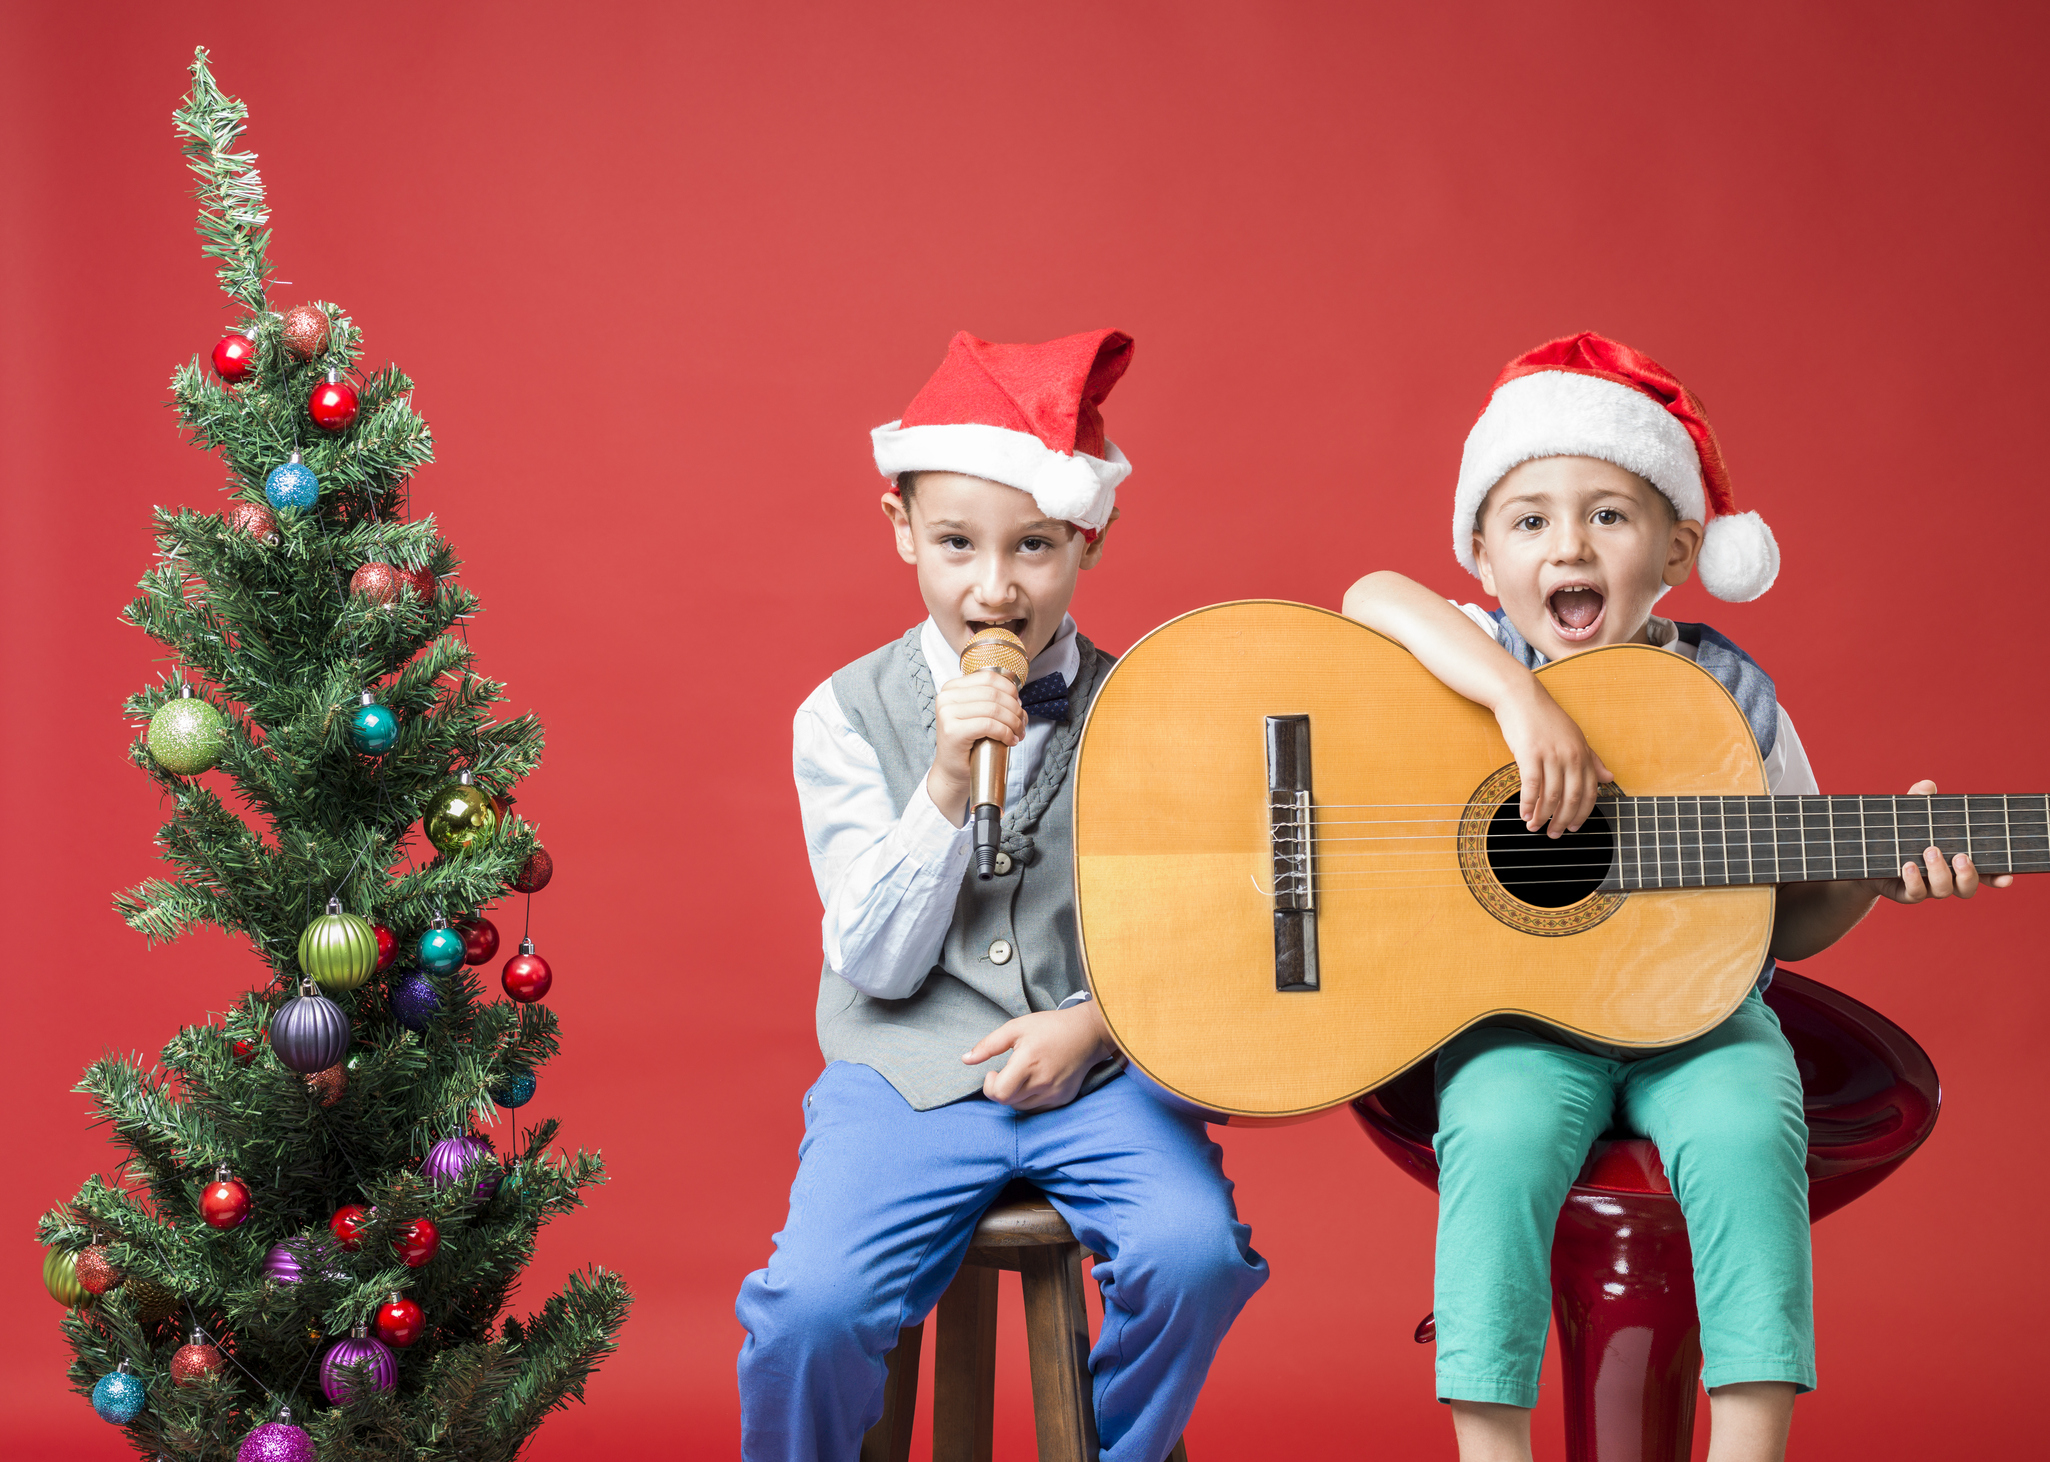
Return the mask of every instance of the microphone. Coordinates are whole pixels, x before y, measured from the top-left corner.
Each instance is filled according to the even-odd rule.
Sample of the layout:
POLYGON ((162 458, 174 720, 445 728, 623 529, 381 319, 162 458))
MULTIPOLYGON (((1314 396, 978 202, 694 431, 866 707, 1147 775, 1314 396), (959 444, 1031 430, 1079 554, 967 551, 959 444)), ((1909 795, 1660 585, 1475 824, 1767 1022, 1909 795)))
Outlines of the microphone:
MULTIPOLYGON (((988 738, 977 740, 970 752, 971 785, 970 802, 978 879, 986 881, 993 877, 999 848, 1008 766, 1008 745, 988 738)), ((964 675, 991 668, 1011 678, 1015 686, 1022 686, 1029 665, 1021 639, 1008 630, 993 626, 977 633, 963 650, 961 660, 964 675)))

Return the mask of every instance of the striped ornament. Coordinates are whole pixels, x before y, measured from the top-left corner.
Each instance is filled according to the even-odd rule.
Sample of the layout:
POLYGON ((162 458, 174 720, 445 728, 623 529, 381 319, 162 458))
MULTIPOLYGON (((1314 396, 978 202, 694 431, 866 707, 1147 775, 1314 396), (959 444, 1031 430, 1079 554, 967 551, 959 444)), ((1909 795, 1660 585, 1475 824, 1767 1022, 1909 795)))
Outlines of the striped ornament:
POLYGON ((376 969, 378 950, 373 926, 362 917, 343 912, 339 899, 329 899, 327 912, 307 926, 300 938, 297 951, 300 970, 327 989, 346 990, 360 987, 376 969))

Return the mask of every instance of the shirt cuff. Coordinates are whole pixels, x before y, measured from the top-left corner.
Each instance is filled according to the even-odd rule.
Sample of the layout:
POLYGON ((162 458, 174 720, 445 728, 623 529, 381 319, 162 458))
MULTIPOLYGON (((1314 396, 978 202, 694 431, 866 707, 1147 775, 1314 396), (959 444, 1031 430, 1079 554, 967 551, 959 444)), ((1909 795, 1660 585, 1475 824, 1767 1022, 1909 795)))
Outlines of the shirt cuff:
POLYGON ((1055 1008, 1059 1010, 1069 1009, 1082 1003, 1090 1003, 1093 999, 1092 993, 1085 989, 1076 992, 1067 997, 1055 1008))
POLYGON ((950 856, 964 853, 973 835, 971 823, 956 826, 936 807, 922 777, 897 824, 896 834, 898 850, 924 867, 942 863, 950 856))

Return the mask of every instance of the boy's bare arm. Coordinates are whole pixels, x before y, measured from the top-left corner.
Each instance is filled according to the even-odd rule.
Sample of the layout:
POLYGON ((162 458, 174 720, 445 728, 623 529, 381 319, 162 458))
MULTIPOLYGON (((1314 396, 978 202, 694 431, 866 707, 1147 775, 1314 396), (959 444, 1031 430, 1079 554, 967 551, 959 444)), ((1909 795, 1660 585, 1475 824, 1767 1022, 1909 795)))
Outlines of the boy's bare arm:
MULTIPOLYGON (((1929 899, 1970 898, 1983 886, 2011 887, 2012 874, 1982 881, 1968 854, 1958 854, 1946 864, 1938 847, 1925 848, 1921 865, 1905 863, 1898 878, 1790 884, 1778 887, 1771 955, 1778 960, 1801 960, 1826 950, 1856 926, 1882 897, 1909 906, 1929 899)), ((1925 780, 1912 786, 1909 795, 1934 795, 1937 784, 1925 780)))
POLYGON ((1599 785, 1613 778, 1577 727, 1530 673, 1458 609, 1424 586, 1391 571, 1375 571, 1358 580, 1345 594, 1342 612, 1401 644, 1450 689, 1493 711, 1518 766, 1523 788, 1519 811, 1527 827, 1555 837, 1578 828, 1593 808, 1599 785))

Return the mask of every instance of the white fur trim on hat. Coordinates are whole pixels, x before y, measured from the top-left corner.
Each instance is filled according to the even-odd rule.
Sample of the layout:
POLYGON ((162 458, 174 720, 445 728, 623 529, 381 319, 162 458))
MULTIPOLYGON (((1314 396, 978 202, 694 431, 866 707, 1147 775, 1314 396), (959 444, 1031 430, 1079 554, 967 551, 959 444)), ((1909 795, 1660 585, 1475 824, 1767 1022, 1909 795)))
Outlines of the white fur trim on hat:
POLYGON ((1779 550, 1771 530, 1757 512, 1720 515, 1707 524, 1696 567, 1702 586, 1713 596, 1727 602, 1747 602, 1762 596, 1775 582, 1780 566, 1779 550))
POLYGON ((1106 457, 1054 452, 1037 435, 979 423, 922 425, 905 429, 895 420, 871 431, 876 465, 884 477, 894 479, 904 472, 949 471, 986 478, 1030 493, 1045 514, 1096 533, 1106 525, 1114 507, 1116 486, 1130 473, 1131 465, 1114 443, 1106 442, 1106 457))
POLYGON ((1646 479, 1669 499, 1683 520, 1705 521, 1707 512, 1699 455, 1692 439, 1680 421, 1647 395, 1619 383, 1575 372, 1546 371, 1518 377, 1497 388, 1466 441, 1455 497, 1453 535, 1455 556, 1464 568, 1478 575, 1471 542, 1480 505, 1493 485, 1522 462, 1544 457, 1576 455, 1606 460, 1646 479))

